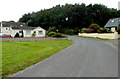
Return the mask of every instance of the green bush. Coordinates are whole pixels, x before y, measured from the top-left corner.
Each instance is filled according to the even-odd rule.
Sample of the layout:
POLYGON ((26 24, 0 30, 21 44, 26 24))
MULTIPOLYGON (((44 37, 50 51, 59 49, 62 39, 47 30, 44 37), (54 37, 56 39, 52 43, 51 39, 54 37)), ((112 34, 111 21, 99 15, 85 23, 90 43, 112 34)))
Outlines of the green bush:
POLYGON ((81 31, 81 33, 88 33, 88 32, 87 28, 83 28, 81 31))
POLYGON ((48 36, 52 36, 56 35, 56 32, 50 32, 49 31, 48 36))
POLYGON ((51 36, 54 37, 66 37, 61 34, 62 33, 57 33, 54 35, 51 36))
POLYGON ((49 33, 50 32, 56 32, 57 28, 56 30, 56 27, 48 27, 50 28, 46 31, 49 33))
POLYGON ((91 28, 95 31, 93 32, 99 32, 97 30, 101 29, 99 28, 101 27, 97 24, 91 24, 89 28, 91 28))
POLYGON ((120 27, 118 27, 117 30, 118 34, 120 34, 120 27))
POLYGON ((32 37, 35 37, 37 35, 34 33, 33 32, 32 37))

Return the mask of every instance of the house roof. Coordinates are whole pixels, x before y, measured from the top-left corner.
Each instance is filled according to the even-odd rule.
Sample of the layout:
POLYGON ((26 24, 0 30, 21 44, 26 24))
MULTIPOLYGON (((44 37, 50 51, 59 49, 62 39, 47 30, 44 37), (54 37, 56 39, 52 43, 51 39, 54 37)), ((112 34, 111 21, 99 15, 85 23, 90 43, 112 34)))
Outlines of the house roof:
POLYGON ((112 18, 114 19, 110 19, 104 27, 119 27, 120 25, 120 18, 112 18))
MULTIPOLYGON (((28 27, 27 24, 19 22, 9 21, 2 21, 2 26, 5 27, 11 27, 13 29, 20 29, 31 30, 37 28, 35 27, 28 27)), ((0 23, 1 25, 1 21, 0 23)))

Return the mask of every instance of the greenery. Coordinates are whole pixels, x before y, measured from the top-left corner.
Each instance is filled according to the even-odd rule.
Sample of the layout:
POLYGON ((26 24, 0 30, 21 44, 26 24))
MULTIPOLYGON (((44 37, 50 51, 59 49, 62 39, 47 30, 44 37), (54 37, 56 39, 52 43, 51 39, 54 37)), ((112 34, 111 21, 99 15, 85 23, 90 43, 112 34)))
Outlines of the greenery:
POLYGON ((97 24, 91 24, 89 28, 91 28, 95 31, 93 32, 98 32, 98 31, 100 28, 101 27, 97 24))
POLYGON ((36 33, 34 33, 33 32, 32 37, 35 37, 36 35, 36 33))
POLYGON ((66 37, 62 35, 64 34, 53 32, 49 32, 47 35, 51 37, 60 37, 58 38, 62 37, 66 37))
MULTIPOLYGON (((2 67, 3 71, 2 76, 5 77, 16 72, 20 70, 22 70, 29 66, 38 62, 54 54, 55 53, 59 52, 59 51, 64 49, 65 48, 69 46, 73 43, 71 40, 49 40, 47 41, 28 42, 2 42, 2 65, 3 69, 2 67)), ((0 53, 1 55, 1 51, 0 53)), ((1 63, 0 65, 1 67, 1 63)))
POLYGON ((60 33, 55 33, 57 34, 53 35, 53 37, 58 37, 58 38, 62 37, 66 37, 64 36, 60 33))
POLYGON ((118 34, 120 34, 120 27, 118 27, 117 30, 118 34))
POLYGON ((57 32, 57 31, 56 27, 49 27, 49 30, 48 28, 47 33, 52 32, 57 32))
POLYGON ((55 32, 50 32, 49 31, 48 36, 53 36, 57 33, 55 32))
POLYGON ((81 31, 81 33, 88 33, 88 32, 87 28, 83 28, 81 31))
POLYGON ((91 24, 89 28, 82 28, 81 33, 112 33, 109 28, 103 28, 101 27, 97 24, 91 24))
MULTIPOLYGON (((108 20, 113 18, 120 17, 120 10, 119 10, 112 8, 108 8, 104 5, 100 4, 91 4, 87 5, 83 3, 81 4, 77 4, 77 3, 75 4, 69 4, 61 5, 57 5, 51 8, 38 11, 39 12, 35 12, 24 14, 19 20, 19 22, 24 22, 28 24, 30 26, 36 26, 34 27, 40 26, 45 29, 48 30, 51 26, 51 28, 54 27, 59 30, 60 33, 71 34, 76 34, 83 28, 88 28, 89 25, 93 23, 100 25, 102 27, 106 26, 105 25, 108 21, 108 20)), ((55 30, 54 32, 56 32, 55 30)))

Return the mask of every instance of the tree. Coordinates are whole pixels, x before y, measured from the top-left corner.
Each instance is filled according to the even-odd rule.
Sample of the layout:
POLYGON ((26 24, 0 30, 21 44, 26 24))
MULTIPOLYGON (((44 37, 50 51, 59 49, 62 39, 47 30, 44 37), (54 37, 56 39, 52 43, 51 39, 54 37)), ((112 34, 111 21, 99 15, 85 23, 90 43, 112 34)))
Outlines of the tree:
POLYGON ((78 32, 80 29, 89 27, 90 24, 94 23, 100 25, 102 28, 107 23, 109 19, 113 18, 120 17, 120 11, 117 10, 112 8, 113 9, 109 8, 108 9, 105 5, 99 4, 90 4, 86 6, 83 2, 82 4, 69 4, 61 5, 57 5, 54 7, 49 9, 39 10, 41 11, 25 14, 19 19, 19 22, 24 22, 28 24, 29 26, 33 26, 35 27, 40 26, 48 31, 49 27, 53 27, 53 26, 57 29, 59 29, 59 32, 66 33, 75 32, 73 33, 78 33, 78 32), (70 30, 72 29, 72 31, 68 31, 70 30))

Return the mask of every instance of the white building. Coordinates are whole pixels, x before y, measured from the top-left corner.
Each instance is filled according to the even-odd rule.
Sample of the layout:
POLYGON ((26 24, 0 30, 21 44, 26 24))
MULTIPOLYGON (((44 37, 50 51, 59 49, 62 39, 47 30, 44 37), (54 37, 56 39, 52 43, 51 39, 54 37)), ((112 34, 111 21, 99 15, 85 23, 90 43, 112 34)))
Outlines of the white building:
POLYGON ((116 18, 114 18, 109 20, 104 27, 107 28, 111 28, 112 33, 113 32, 116 32, 118 28, 119 26, 120 28, 120 17, 116 18))
POLYGON ((46 33, 46 30, 42 29, 44 28, 38 27, 29 27, 24 23, 17 22, 11 21, 4 21, 0 22, 0 32, 1 34, 12 35, 10 36, 15 37, 16 34, 19 34, 19 36, 24 37, 33 37, 31 36, 38 37, 45 37, 46 33))

